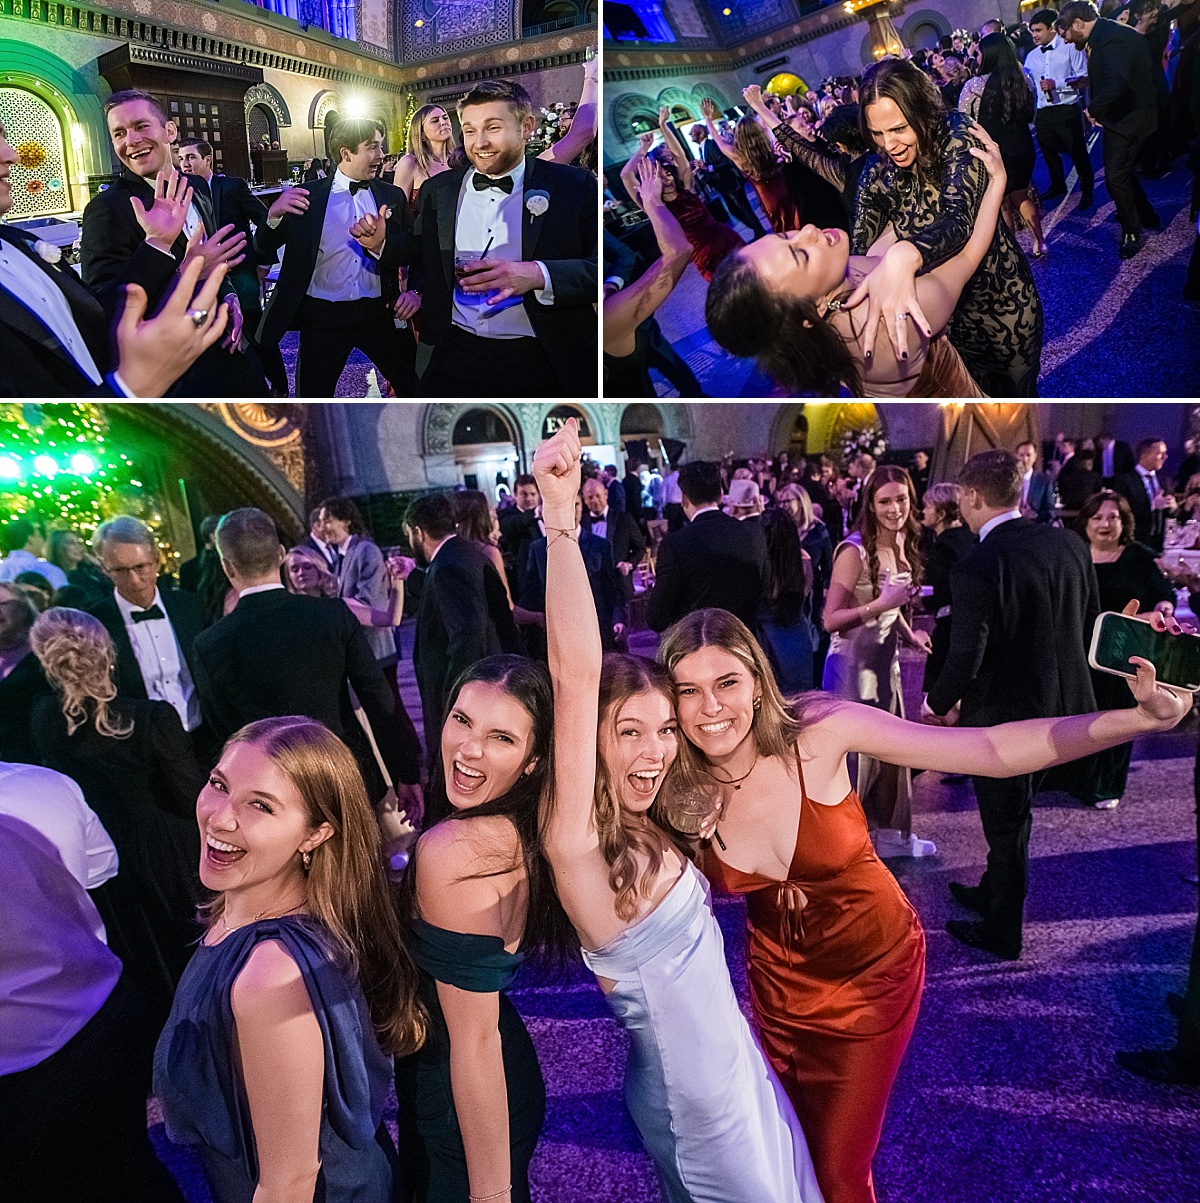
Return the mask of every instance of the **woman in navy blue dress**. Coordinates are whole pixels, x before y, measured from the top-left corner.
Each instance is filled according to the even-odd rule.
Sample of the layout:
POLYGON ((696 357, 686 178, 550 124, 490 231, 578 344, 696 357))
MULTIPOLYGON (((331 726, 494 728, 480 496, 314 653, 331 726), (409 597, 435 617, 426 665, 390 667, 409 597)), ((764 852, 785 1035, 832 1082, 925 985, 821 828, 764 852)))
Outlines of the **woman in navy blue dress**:
POLYGON ((231 737, 196 804, 201 838, 200 878, 215 895, 207 910, 208 930, 183 976, 155 1055, 154 1092, 161 1100, 170 1139, 197 1147, 215 1203, 391 1203, 397 1193, 395 1149, 381 1120, 391 1078, 389 1053, 409 1053, 425 1039, 426 1017, 417 997, 415 967, 404 944, 384 873, 380 835, 354 757, 337 737, 311 719, 285 716, 252 723, 231 737))

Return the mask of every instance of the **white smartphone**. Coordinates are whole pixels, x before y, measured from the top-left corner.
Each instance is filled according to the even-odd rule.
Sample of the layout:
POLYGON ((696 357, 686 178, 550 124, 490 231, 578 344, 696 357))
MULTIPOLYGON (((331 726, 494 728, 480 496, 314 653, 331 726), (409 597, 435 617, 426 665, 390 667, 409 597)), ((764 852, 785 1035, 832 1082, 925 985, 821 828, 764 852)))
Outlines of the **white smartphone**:
POLYGON ((1136 667, 1128 662, 1133 655, 1144 658, 1154 665, 1159 683, 1180 691, 1194 693, 1200 689, 1200 636, 1189 634, 1174 635, 1156 630, 1147 622, 1120 613, 1104 612, 1097 618, 1089 651, 1089 663, 1097 670, 1132 679, 1136 678, 1136 667))

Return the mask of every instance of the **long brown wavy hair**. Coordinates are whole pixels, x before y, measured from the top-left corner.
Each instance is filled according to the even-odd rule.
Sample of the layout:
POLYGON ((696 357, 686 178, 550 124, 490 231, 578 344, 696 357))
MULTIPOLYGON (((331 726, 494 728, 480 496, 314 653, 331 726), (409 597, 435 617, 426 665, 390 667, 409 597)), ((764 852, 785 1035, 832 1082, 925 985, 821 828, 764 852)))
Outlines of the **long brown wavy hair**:
POLYGON ((769 138, 755 116, 747 115, 739 119, 735 128, 735 147, 746 160, 749 170, 747 174, 751 180, 763 183, 771 179, 780 169, 769 138))
MULTIPOLYGON (((334 834, 313 850, 306 878, 307 904, 310 914, 321 923, 346 972, 358 975, 380 1045, 387 1052, 401 1056, 420 1049, 427 1031, 427 1017, 417 994, 418 972, 401 930, 384 869, 382 840, 357 763, 345 743, 321 724, 302 715, 262 719, 238 730, 225 746, 246 742, 265 754, 295 787, 302 797, 312 829, 328 822, 334 834)), ((224 912, 224 895, 219 893, 205 909, 210 927, 224 912)))
POLYGON ((884 485, 900 482, 906 486, 909 500, 909 515, 902 532, 904 536, 904 561, 897 556, 897 569, 903 571, 902 564, 907 565, 914 587, 919 587, 923 579, 923 567, 920 550, 921 528, 914 484, 907 470, 895 465, 881 465, 873 471, 863 486, 863 497, 858 519, 854 529, 860 534, 863 548, 867 554, 870 578, 873 589, 879 591, 879 561, 877 552, 879 529, 874 506, 875 496, 884 485))
MULTIPOLYGON (((760 689, 761 701, 754 713, 751 729, 760 756, 787 759, 794 755, 803 735, 806 723, 820 716, 833 700, 817 690, 785 698, 779 689, 768 658, 756 638, 736 616, 722 609, 706 608, 687 615, 664 633, 657 654, 658 662, 672 674, 683 659, 705 647, 718 647, 732 655, 751 673, 760 689)), ((681 738, 675 770, 686 779, 711 780, 703 753, 686 739, 681 738)))
POLYGON ((58 693, 69 736, 90 721, 101 736, 125 739, 133 733, 133 721, 117 716, 109 707, 118 695, 115 683, 115 650, 111 636, 99 620, 83 611, 66 607, 54 607, 39 615, 30 632, 31 646, 47 678, 58 693))
POLYGON ((943 141, 949 129, 944 104, 940 94, 928 76, 911 62, 902 58, 874 63, 864 72, 859 85, 859 110, 860 132, 864 143, 885 161, 889 159, 870 134, 867 108, 881 99, 890 99, 894 101, 917 136, 917 151, 915 165, 919 175, 937 181, 944 175, 943 141))
MULTIPOLYGON (((630 655, 609 652, 603 659, 598 698, 598 730, 595 786, 593 812, 601 851, 610 868, 609 876, 617 916, 627 922, 636 916, 640 899, 649 897, 652 885, 664 861, 664 845, 645 833, 620 805, 619 788, 612 779, 605 761, 605 748, 614 734, 622 705, 629 698, 642 693, 657 692, 667 700, 674 712, 675 696, 670 674, 658 663, 630 655)), ((668 770, 647 815, 687 855, 686 844, 673 828, 665 811, 664 790, 671 792, 668 782, 675 766, 668 770)))
MULTIPOLYGON (((417 109, 410 121, 408 130, 407 149, 416 158, 419 168, 428 175, 431 164, 438 161, 433 145, 422 129, 424 121, 434 111, 440 109, 449 115, 449 111, 445 106, 437 104, 426 104, 417 109)), ((453 133, 446 153, 449 155, 455 148, 453 133)))

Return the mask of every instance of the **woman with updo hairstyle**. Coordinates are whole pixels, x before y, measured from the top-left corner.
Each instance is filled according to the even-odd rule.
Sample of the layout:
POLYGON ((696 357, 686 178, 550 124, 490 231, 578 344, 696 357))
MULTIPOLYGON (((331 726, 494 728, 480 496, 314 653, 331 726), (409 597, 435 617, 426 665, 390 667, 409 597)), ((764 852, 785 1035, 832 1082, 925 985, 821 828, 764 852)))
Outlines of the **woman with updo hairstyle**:
POLYGON ((174 991, 200 934, 195 918, 200 845, 195 822, 195 799, 205 779, 176 710, 165 701, 119 697, 114 683, 115 651, 111 636, 99 620, 79 610, 59 607, 42 613, 31 630, 31 645, 54 692, 36 699, 31 716, 32 734, 43 764, 74 779, 115 843, 121 871, 92 894, 105 922, 109 944, 154 1000, 158 1025, 166 1018, 174 991))
POLYGON ((931 649, 925 665, 923 689, 926 694, 932 689, 944 665, 949 650, 951 621, 951 601, 950 574, 955 563, 978 543, 978 539, 962 520, 959 508, 961 488, 951 481, 928 485, 923 498, 922 524, 933 536, 925 570, 926 583, 932 587, 932 593, 925 610, 934 615, 934 625, 931 635, 931 649))
POLYGON ((194 805, 194 821, 204 842, 198 872, 209 892, 203 938, 184 974, 155 1054, 154 1085, 171 1139, 198 1153, 214 1203, 391 1203, 400 1197, 395 1146, 382 1119, 391 1075, 390 1054, 409 1054, 424 1041, 427 1019, 417 996, 416 970, 401 931, 385 873, 380 836, 356 761, 346 745, 321 724, 301 715, 252 722, 231 737, 194 805))
MULTIPOLYGON (((864 254, 891 225, 901 249, 890 257, 887 271, 870 280, 866 320, 871 324, 882 319, 887 333, 912 322, 925 323, 917 280, 953 258, 970 242, 989 188, 989 176, 973 160, 974 140, 979 138, 964 114, 946 112, 931 79, 909 62, 898 58, 868 67, 860 85, 860 118, 863 140, 878 151, 861 174, 852 238, 854 252, 864 254)), ((1036 396, 1043 332, 1043 311, 1029 264, 1008 227, 993 221, 988 224, 994 235, 978 268, 964 284, 948 328, 948 335, 983 394, 996 397, 1036 396)))
POLYGON ((727 256, 713 274, 704 306, 707 326, 717 343, 736 356, 756 358, 758 367, 789 394, 838 395, 844 387, 854 396, 891 397, 979 397, 983 394, 944 332, 953 317, 961 295, 992 245, 1005 186, 1003 167, 997 147, 979 126, 973 131, 984 149, 972 145, 966 155, 984 160, 989 182, 968 240, 958 253, 915 282, 914 303, 924 325, 907 317, 892 330, 877 331, 880 318, 874 307, 858 304, 879 277, 890 278, 911 254, 906 244, 890 244, 884 233, 866 254, 851 254, 851 240, 841 229, 809 227, 763 237, 727 256))

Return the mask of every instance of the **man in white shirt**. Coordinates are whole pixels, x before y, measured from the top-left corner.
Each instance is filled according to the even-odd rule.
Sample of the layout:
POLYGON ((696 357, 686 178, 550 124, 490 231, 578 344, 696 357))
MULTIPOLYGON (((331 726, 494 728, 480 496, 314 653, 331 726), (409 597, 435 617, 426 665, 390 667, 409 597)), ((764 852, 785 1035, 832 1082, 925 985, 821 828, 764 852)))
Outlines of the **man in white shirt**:
POLYGON ((1044 524, 1052 521, 1054 514, 1053 482, 1049 474, 1036 472, 1037 448, 1033 442, 1027 441, 1017 446, 1015 454, 1021 477, 1020 511, 1023 516, 1044 524))
POLYGON ((201 730, 202 718, 190 663, 192 645, 203 626, 202 606, 197 596, 184 590, 158 588, 159 553, 151 531, 137 518, 120 515, 100 525, 94 542, 103 570, 115 582, 113 594, 90 609, 112 635, 116 651, 116 680, 118 695, 167 701, 176 710, 186 731, 193 734, 203 760, 207 741, 201 730))
POLYGON ((373 120, 341 120, 329 138, 330 152, 338 166, 329 178, 285 190, 268 211, 268 220, 255 229, 254 248, 269 260, 283 247, 286 251, 276 285, 257 334, 263 346, 276 346, 286 330, 300 331, 300 347, 295 390, 300 397, 334 397, 341 372, 355 347, 368 356, 400 397, 414 395, 416 346, 407 322, 421 306, 421 294, 415 289, 399 293, 399 268, 411 261, 417 247, 412 235, 413 220, 404 192, 374 176, 383 158, 383 131, 373 120))
POLYGON ((475 396, 485 381, 488 395, 504 397, 596 395, 597 195, 594 177, 581 169, 526 156, 526 145, 534 130, 532 104, 526 90, 508 80, 479 82, 458 104, 464 151, 472 166, 440 173, 422 185, 420 225, 423 249, 425 305, 421 340, 434 347, 432 360, 421 380, 422 394, 435 397, 475 396))
POLYGON ((1088 77, 1087 58, 1081 50, 1063 40, 1056 32, 1057 13, 1049 9, 1035 11, 1028 25, 1036 47, 1026 56, 1025 67, 1034 80, 1037 90, 1035 129, 1050 177, 1050 188, 1039 198, 1045 203, 1068 195, 1061 156, 1068 155, 1078 174, 1081 190, 1079 210, 1086 211, 1093 205, 1094 175, 1087 148, 1080 99, 1088 77))

